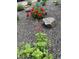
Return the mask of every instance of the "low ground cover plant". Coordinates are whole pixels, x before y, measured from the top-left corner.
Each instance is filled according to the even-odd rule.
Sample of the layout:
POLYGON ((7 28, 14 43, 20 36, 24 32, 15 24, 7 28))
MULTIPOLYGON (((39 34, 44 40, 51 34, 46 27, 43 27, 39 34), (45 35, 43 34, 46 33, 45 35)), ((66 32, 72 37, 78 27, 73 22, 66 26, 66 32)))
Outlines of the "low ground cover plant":
POLYGON ((48 52, 48 39, 46 35, 47 34, 41 33, 43 32, 39 32, 35 34, 36 38, 36 42, 32 44, 33 43, 24 43, 24 42, 19 45, 21 46, 18 46, 17 51, 17 57, 21 59, 53 59, 53 54, 48 52))

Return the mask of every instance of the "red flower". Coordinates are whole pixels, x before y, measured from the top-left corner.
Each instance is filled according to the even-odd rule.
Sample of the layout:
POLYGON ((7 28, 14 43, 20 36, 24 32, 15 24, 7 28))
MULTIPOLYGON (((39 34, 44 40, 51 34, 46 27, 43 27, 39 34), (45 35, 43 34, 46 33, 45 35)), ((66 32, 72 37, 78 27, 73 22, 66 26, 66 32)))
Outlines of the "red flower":
POLYGON ((34 8, 32 8, 31 11, 34 11, 34 8))
POLYGON ((35 10, 35 13, 38 13, 38 10, 35 10))
POLYGON ((40 17, 43 15, 40 13, 37 15, 40 17))
POLYGON ((42 11, 45 11, 44 8, 41 8, 42 11))

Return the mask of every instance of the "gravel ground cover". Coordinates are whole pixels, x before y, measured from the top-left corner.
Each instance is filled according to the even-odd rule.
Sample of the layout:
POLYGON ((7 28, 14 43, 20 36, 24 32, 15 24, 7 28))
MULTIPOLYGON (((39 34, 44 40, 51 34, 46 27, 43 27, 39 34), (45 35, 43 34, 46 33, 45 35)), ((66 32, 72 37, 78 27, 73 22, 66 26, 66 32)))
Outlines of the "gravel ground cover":
POLYGON ((57 21, 56 26, 55 26, 52 28, 46 28, 40 24, 42 24, 42 21, 39 21, 39 22, 35 20, 32 20, 32 18, 27 18, 26 16, 26 12, 24 10, 19 12, 18 11, 19 21, 17 21, 17 45, 21 42, 25 41, 28 42, 32 42, 32 44, 35 40, 35 32, 36 34, 35 28, 41 25, 43 32, 47 34, 47 35, 49 39, 51 45, 52 43, 52 47, 49 48, 50 51, 53 52, 54 56, 54 59, 61 59, 61 6, 60 5, 56 6, 52 3, 54 1, 50 2, 52 1, 50 0, 47 2, 48 9, 47 13, 48 11, 48 13, 46 17, 54 17, 57 21))

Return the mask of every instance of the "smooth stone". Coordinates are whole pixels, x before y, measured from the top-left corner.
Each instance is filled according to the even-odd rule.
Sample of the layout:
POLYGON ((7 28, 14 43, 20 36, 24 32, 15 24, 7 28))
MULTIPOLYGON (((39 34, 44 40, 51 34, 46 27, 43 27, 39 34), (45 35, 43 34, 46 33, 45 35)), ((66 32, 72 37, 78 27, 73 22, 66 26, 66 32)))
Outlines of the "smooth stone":
POLYGON ((43 18, 43 22, 45 26, 50 27, 54 26, 55 24, 56 19, 52 17, 47 17, 49 18, 43 18))
POLYGON ((51 25, 55 20, 55 18, 51 17, 47 17, 49 18, 43 18, 43 23, 44 21, 45 25, 51 25))

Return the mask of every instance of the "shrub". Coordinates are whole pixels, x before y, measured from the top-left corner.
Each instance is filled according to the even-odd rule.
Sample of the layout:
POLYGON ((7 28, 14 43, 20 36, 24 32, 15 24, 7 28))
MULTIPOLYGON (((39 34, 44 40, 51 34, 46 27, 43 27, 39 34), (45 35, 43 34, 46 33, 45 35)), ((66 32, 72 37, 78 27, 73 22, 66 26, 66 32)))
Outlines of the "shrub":
POLYGON ((41 32, 37 32, 39 33, 35 33, 37 34, 35 35, 37 40, 36 41, 36 42, 32 44, 28 43, 22 43, 17 49, 17 57, 22 59, 26 58, 27 59, 53 59, 53 55, 52 54, 48 52, 48 47, 47 43, 48 45, 48 40, 46 34, 45 34, 41 32))

